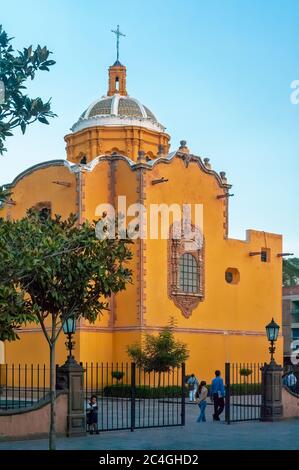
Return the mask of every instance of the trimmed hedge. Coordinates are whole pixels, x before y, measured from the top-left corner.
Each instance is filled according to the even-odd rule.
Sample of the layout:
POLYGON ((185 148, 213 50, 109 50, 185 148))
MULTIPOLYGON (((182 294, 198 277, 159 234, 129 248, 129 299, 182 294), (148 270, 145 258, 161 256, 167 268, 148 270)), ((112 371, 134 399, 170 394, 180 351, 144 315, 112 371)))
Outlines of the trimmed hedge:
POLYGON ((232 384, 230 387, 230 391, 232 396, 241 395, 257 395, 261 394, 262 390, 261 385, 260 383, 254 384, 256 383, 252 383, 246 384, 247 383, 244 383, 240 384, 232 384))
MULTIPOLYGON (((155 388, 147 386, 136 386, 135 390, 136 392, 136 398, 174 398, 181 397, 181 387, 177 386, 161 387, 157 387, 155 388)), ((104 396, 109 397, 131 398, 131 386, 129 385, 116 384, 114 385, 104 387, 104 396)))
MULTIPOLYGON (((136 386, 136 398, 176 398, 181 397, 181 387, 179 386, 158 387, 140 386, 136 386)), ((246 395, 257 395, 261 394, 261 384, 250 384, 243 383, 241 384, 232 384, 230 387, 231 392, 231 396, 246 395)), ((131 386, 123 384, 114 384, 116 385, 106 386, 103 391, 105 397, 131 398, 131 386)), ((185 388, 186 397, 188 397, 188 387, 185 388)), ((211 388, 208 384, 207 389, 211 388)))

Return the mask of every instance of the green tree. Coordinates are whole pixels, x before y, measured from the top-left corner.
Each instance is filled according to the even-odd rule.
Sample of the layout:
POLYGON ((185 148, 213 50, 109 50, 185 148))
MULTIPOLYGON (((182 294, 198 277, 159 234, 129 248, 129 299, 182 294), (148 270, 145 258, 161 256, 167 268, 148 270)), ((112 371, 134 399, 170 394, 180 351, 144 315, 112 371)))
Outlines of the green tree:
POLYGON ((292 258, 284 259, 283 262, 283 285, 286 286, 298 285, 299 283, 299 258, 293 257, 292 258))
POLYGON ((55 348, 64 321, 71 316, 82 317, 93 323, 96 319, 107 308, 107 300, 111 294, 123 290, 131 279, 131 270, 125 265, 132 257, 127 240, 115 239, 98 240, 95 236, 95 223, 85 223, 79 228, 75 216, 71 215, 66 221, 57 216, 53 219, 30 210, 27 216, 17 221, 0 220, 0 340, 12 341, 18 338, 18 328, 26 322, 34 322, 39 323, 49 346, 50 352, 50 371, 51 420, 49 440, 49 449, 56 449, 55 426, 56 417, 55 406, 56 395, 55 358, 55 348), (50 332, 46 327, 46 321, 50 323, 50 332))
MULTIPOLYGON (((48 119, 56 116, 51 110, 51 100, 44 102, 40 97, 31 98, 25 93, 26 87, 26 81, 34 79, 38 71, 49 71, 49 68, 55 64, 55 61, 48 59, 51 53, 46 46, 42 47, 39 45, 34 49, 30 46, 20 51, 15 52, 11 43, 13 38, 9 38, 7 34, 0 24, 0 155, 3 155, 7 150, 5 147, 6 138, 13 136, 13 130, 19 127, 24 135, 26 127, 36 121, 45 124, 49 124, 48 119)), ((0 186, 0 203, 3 203, 9 195, 0 186)))
POLYGON ((19 126, 24 135, 27 125, 32 123, 38 121, 44 124, 49 124, 47 117, 52 117, 56 116, 51 110, 50 100, 43 102, 41 98, 31 98, 23 92, 26 90, 25 82, 29 79, 34 80, 37 71, 49 71, 49 68, 55 64, 55 60, 49 60, 50 52, 45 45, 43 48, 39 44, 36 49, 31 46, 15 53, 11 43, 12 38, 9 37, 0 24, 0 79, 2 83, 4 95, 0 104, 0 155, 5 152, 4 142, 6 138, 13 135, 11 131, 19 126))
POLYGON ((160 386, 161 374, 164 372, 168 372, 175 367, 180 367, 180 365, 188 359, 189 353, 187 345, 179 341, 176 341, 173 332, 173 325, 171 324, 163 328, 164 329, 157 335, 145 334, 142 344, 134 344, 127 347, 127 352, 136 365, 141 368, 146 372, 151 372, 153 371, 158 373, 158 386, 160 386))
POLYGON ((0 185, 0 209, 1 207, 5 202, 10 195, 11 193, 6 189, 2 185, 2 188, 0 185))

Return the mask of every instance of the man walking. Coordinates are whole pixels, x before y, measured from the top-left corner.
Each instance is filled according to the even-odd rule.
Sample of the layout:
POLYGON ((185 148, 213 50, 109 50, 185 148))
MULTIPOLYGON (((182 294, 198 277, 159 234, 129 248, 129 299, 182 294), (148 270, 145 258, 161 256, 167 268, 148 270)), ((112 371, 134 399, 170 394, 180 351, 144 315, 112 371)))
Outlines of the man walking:
POLYGON ((212 382, 210 395, 212 400, 214 404, 214 409, 213 420, 216 421, 220 421, 220 415, 223 411, 224 407, 224 400, 225 392, 223 380, 221 377, 221 373, 219 370, 215 370, 215 377, 212 382))
POLYGON ((297 378, 294 374, 292 370, 287 376, 286 379, 286 384, 289 389, 294 392, 295 392, 296 387, 297 383, 297 378))

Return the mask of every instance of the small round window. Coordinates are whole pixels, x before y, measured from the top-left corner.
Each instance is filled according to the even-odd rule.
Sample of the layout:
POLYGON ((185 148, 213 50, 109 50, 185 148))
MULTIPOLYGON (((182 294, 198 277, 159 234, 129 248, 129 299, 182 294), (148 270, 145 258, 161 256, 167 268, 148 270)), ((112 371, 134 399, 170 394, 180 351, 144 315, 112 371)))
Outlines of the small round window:
POLYGON ((240 274, 237 268, 228 268, 225 272, 225 281, 230 284, 235 284, 239 283, 240 278, 240 274))

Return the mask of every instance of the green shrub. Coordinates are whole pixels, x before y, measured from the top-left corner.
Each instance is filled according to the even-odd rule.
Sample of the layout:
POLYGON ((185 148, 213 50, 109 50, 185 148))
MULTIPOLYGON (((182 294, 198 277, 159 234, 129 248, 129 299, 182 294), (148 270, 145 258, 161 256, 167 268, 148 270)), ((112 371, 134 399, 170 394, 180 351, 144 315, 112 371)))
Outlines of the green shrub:
POLYGON ((247 377, 251 375, 252 374, 252 370, 248 368, 243 368, 241 369, 240 370, 240 375, 244 377, 247 377))
POLYGON ((230 387, 230 393, 235 396, 238 395, 256 395, 261 394, 262 389, 261 388, 261 384, 259 383, 243 383, 239 384, 232 384, 230 387))
MULTIPOLYGON (((176 398, 181 397, 181 386, 155 387, 157 388, 146 386, 136 386, 135 390, 135 394, 136 398, 176 398)), ((114 385, 104 387, 104 396, 108 397, 131 398, 131 385, 116 384, 114 385)))
POLYGON ((124 378, 125 373, 121 371, 112 371, 111 376, 118 381, 119 381, 124 378))
MULTIPOLYGON (((182 394, 181 387, 179 386, 156 387, 142 386, 136 386, 136 398, 161 398, 181 398, 182 394)), ((261 394, 261 383, 241 383, 239 384, 232 384, 230 387, 231 396, 244 395, 257 395, 261 394)), ((123 384, 117 384, 104 387, 103 393, 105 397, 131 398, 131 386, 123 384)), ((185 396, 188 397, 188 388, 186 385, 185 390, 185 396)), ((207 385, 208 391, 211 385, 207 385)))

